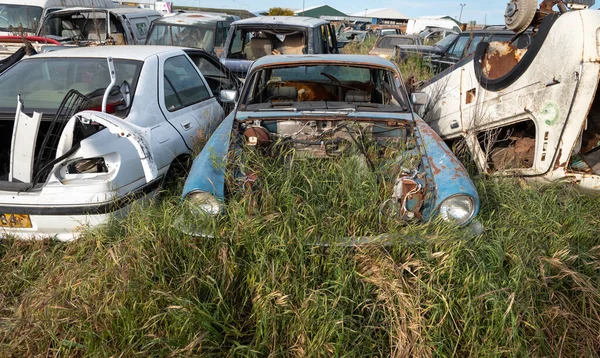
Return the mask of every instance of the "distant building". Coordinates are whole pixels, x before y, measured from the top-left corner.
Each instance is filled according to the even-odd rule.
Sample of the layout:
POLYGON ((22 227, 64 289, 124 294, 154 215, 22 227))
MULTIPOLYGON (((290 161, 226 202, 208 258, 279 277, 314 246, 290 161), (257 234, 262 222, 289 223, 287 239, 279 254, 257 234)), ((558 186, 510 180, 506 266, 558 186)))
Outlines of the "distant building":
POLYGON ((294 12, 296 16, 302 16, 318 18, 322 16, 347 16, 346 14, 328 5, 317 5, 319 6, 314 6, 302 9, 296 10, 294 12))
POLYGON ((419 33, 424 30, 428 27, 437 27, 450 29, 455 31, 460 32, 461 27, 461 23, 449 16, 423 16, 415 19, 411 19, 408 23, 406 32, 410 34, 414 34, 419 33))
POLYGON ((405 25, 408 23, 409 17, 392 8, 379 8, 375 9, 365 9, 365 11, 362 11, 351 14, 350 16, 363 18, 367 20, 373 24, 386 25, 405 25))

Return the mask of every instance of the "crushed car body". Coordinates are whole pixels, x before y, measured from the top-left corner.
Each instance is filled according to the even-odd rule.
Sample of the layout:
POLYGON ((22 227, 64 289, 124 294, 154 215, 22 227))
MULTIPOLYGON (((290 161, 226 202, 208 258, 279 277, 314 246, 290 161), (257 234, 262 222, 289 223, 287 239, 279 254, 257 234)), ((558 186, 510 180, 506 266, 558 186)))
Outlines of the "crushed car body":
POLYGON ((230 77, 229 82, 212 83, 202 75, 197 65, 208 61, 218 70, 220 64, 217 58, 201 50, 151 46, 110 46, 71 49, 38 55, 24 59, 0 75, 0 232, 0 236, 9 235, 23 238, 52 237, 66 241, 78 236, 80 228, 105 222, 112 216, 124 214, 133 202, 149 199, 156 194, 169 169, 191 155, 199 133, 209 136, 225 115, 218 98, 221 88, 236 92, 239 85, 236 78, 228 72, 221 75, 230 77))
POLYGON ((520 50, 507 42, 483 42, 478 45, 474 54, 439 74, 420 88, 429 95, 428 105, 423 107, 424 118, 441 137, 458 148, 466 148, 480 172, 498 175, 551 180, 562 180, 579 184, 583 189, 600 190, 600 98, 597 93, 600 76, 600 12, 596 10, 568 10, 566 6, 574 8, 585 8, 594 2, 560 2, 560 12, 549 11, 556 2, 545 0, 536 13, 536 1, 510 1, 507 10, 507 24, 523 33, 531 24, 535 26, 535 35, 529 47, 520 50), (530 7, 531 16, 525 13, 526 6, 530 7))
POLYGON ((225 119, 195 159, 185 184, 182 196, 184 202, 203 213, 218 215, 222 210, 228 194, 261 179, 261 174, 253 173, 252 165, 244 157, 256 152, 260 161, 290 155, 300 159, 317 162, 338 160, 348 155, 365 164, 358 167, 362 170, 376 172, 386 179, 386 204, 391 205, 390 212, 396 219, 408 222, 427 221, 439 216, 448 221, 460 225, 468 225, 479 210, 479 200, 474 186, 463 166, 438 136, 411 108, 398 68, 389 61, 375 56, 333 55, 289 56, 265 56, 252 64, 236 110, 225 119))

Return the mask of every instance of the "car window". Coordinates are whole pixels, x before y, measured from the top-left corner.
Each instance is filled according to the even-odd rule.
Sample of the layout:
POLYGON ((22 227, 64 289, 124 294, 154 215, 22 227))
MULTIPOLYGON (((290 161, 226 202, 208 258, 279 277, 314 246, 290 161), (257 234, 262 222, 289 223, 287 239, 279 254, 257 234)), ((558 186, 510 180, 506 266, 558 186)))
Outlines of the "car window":
POLYGON ((469 47, 465 55, 466 56, 474 52, 477 46, 484 38, 484 36, 482 35, 477 35, 473 36, 472 40, 469 45, 469 47))
POLYGON ((210 25, 196 26, 181 26, 155 23, 148 36, 146 44, 151 45, 157 45, 178 46, 204 49, 209 52, 214 50, 215 26, 211 27, 210 25))
POLYGON ((415 45, 415 38, 407 37, 395 37, 385 36, 387 37, 382 37, 379 41, 376 47, 379 48, 393 49, 396 45, 415 45))
MULTIPOLYGON (((15 112, 17 95, 20 94, 28 111, 33 110, 39 111, 45 114, 54 114, 68 91, 73 89, 94 98, 99 95, 100 99, 110 82, 110 78, 106 58, 50 58, 38 59, 34 58, 23 60, 0 75, 0 112, 15 112)), ((135 61, 115 59, 114 62, 117 82, 117 86, 127 81, 134 93, 142 65, 142 61, 135 61)))
POLYGON ((146 19, 144 18, 133 18, 135 19, 130 19, 130 21, 135 28, 136 32, 135 30, 134 32, 138 40, 143 40, 146 38, 148 30, 148 24, 146 19))
POLYGON ((185 56, 181 55, 169 59, 165 61, 164 70, 164 91, 165 105, 169 111, 174 111, 208 99, 212 96, 194 67, 185 56))
POLYGON ((449 34, 444 38, 437 42, 434 46, 439 48, 444 49, 451 45, 452 43, 458 36, 457 34, 449 34))
POLYGON ((453 57, 460 58, 461 58, 464 52, 466 46, 470 38, 470 36, 460 36, 458 39, 449 51, 448 54, 453 57))
POLYGON ((395 110, 408 110, 399 77, 389 70, 362 66, 351 66, 341 63, 322 65, 323 64, 308 65, 298 64, 284 67, 268 68, 256 72, 245 85, 246 91, 244 98, 241 102, 245 109, 249 109, 248 105, 258 108, 263 104, 272 105, 273 101, 290 101, 296 105, 303 106, 307 102, 318 102, 323 106, 327 106, 326 102, 365 103, 377 104, 375 109, 390 106, 395 110))
POLYGON ((205 54, 193 53, 188 52, 188 55, 196 65, 208 83, 212 92, 216 94, 222 89, 235 89, 236 83, 217 65, 208 59, 205 54))
POLYGON ((247 27, 237 30, 234 34, 227 57, 231 59, 254 60, 268 55, 289 54, 301 54, 306 53, 307 38, 305 29, 297 30, 286 28, 279 28, 271 26, 262 26, 260 27, 247 27))

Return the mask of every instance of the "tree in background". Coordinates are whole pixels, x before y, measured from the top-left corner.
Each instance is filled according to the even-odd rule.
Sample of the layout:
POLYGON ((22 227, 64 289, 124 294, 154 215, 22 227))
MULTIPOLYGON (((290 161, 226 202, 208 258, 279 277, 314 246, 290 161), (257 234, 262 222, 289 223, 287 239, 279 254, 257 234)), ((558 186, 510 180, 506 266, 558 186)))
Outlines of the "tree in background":
POLYGON ((268 13, 265 14, 268 16, 293 16, 295 15, 294 11, 288 8, 274 7, 269 9, 268 13))

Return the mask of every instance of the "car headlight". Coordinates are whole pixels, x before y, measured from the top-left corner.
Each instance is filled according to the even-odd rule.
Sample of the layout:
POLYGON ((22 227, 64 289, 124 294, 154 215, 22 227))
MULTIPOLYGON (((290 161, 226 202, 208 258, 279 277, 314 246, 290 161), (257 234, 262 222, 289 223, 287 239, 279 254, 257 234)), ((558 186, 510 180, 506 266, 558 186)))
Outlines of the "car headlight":
POLYGON ((207 214, 212 215, 218 215, 221 211, 223 207, 221 202, 213 195, 207 192, 200 191, 196 191, 188 194, 185 198, 186 203, 191 207, 194 211, 198 209, 207 214))
POLYGON ((439 212, 441 216, 445 221, 453 223, 460 226, 465 224, 473 217, 475 209, 474 200, 471 196, 465 195, 455 195, 444 200, 439 207, 439 212))

